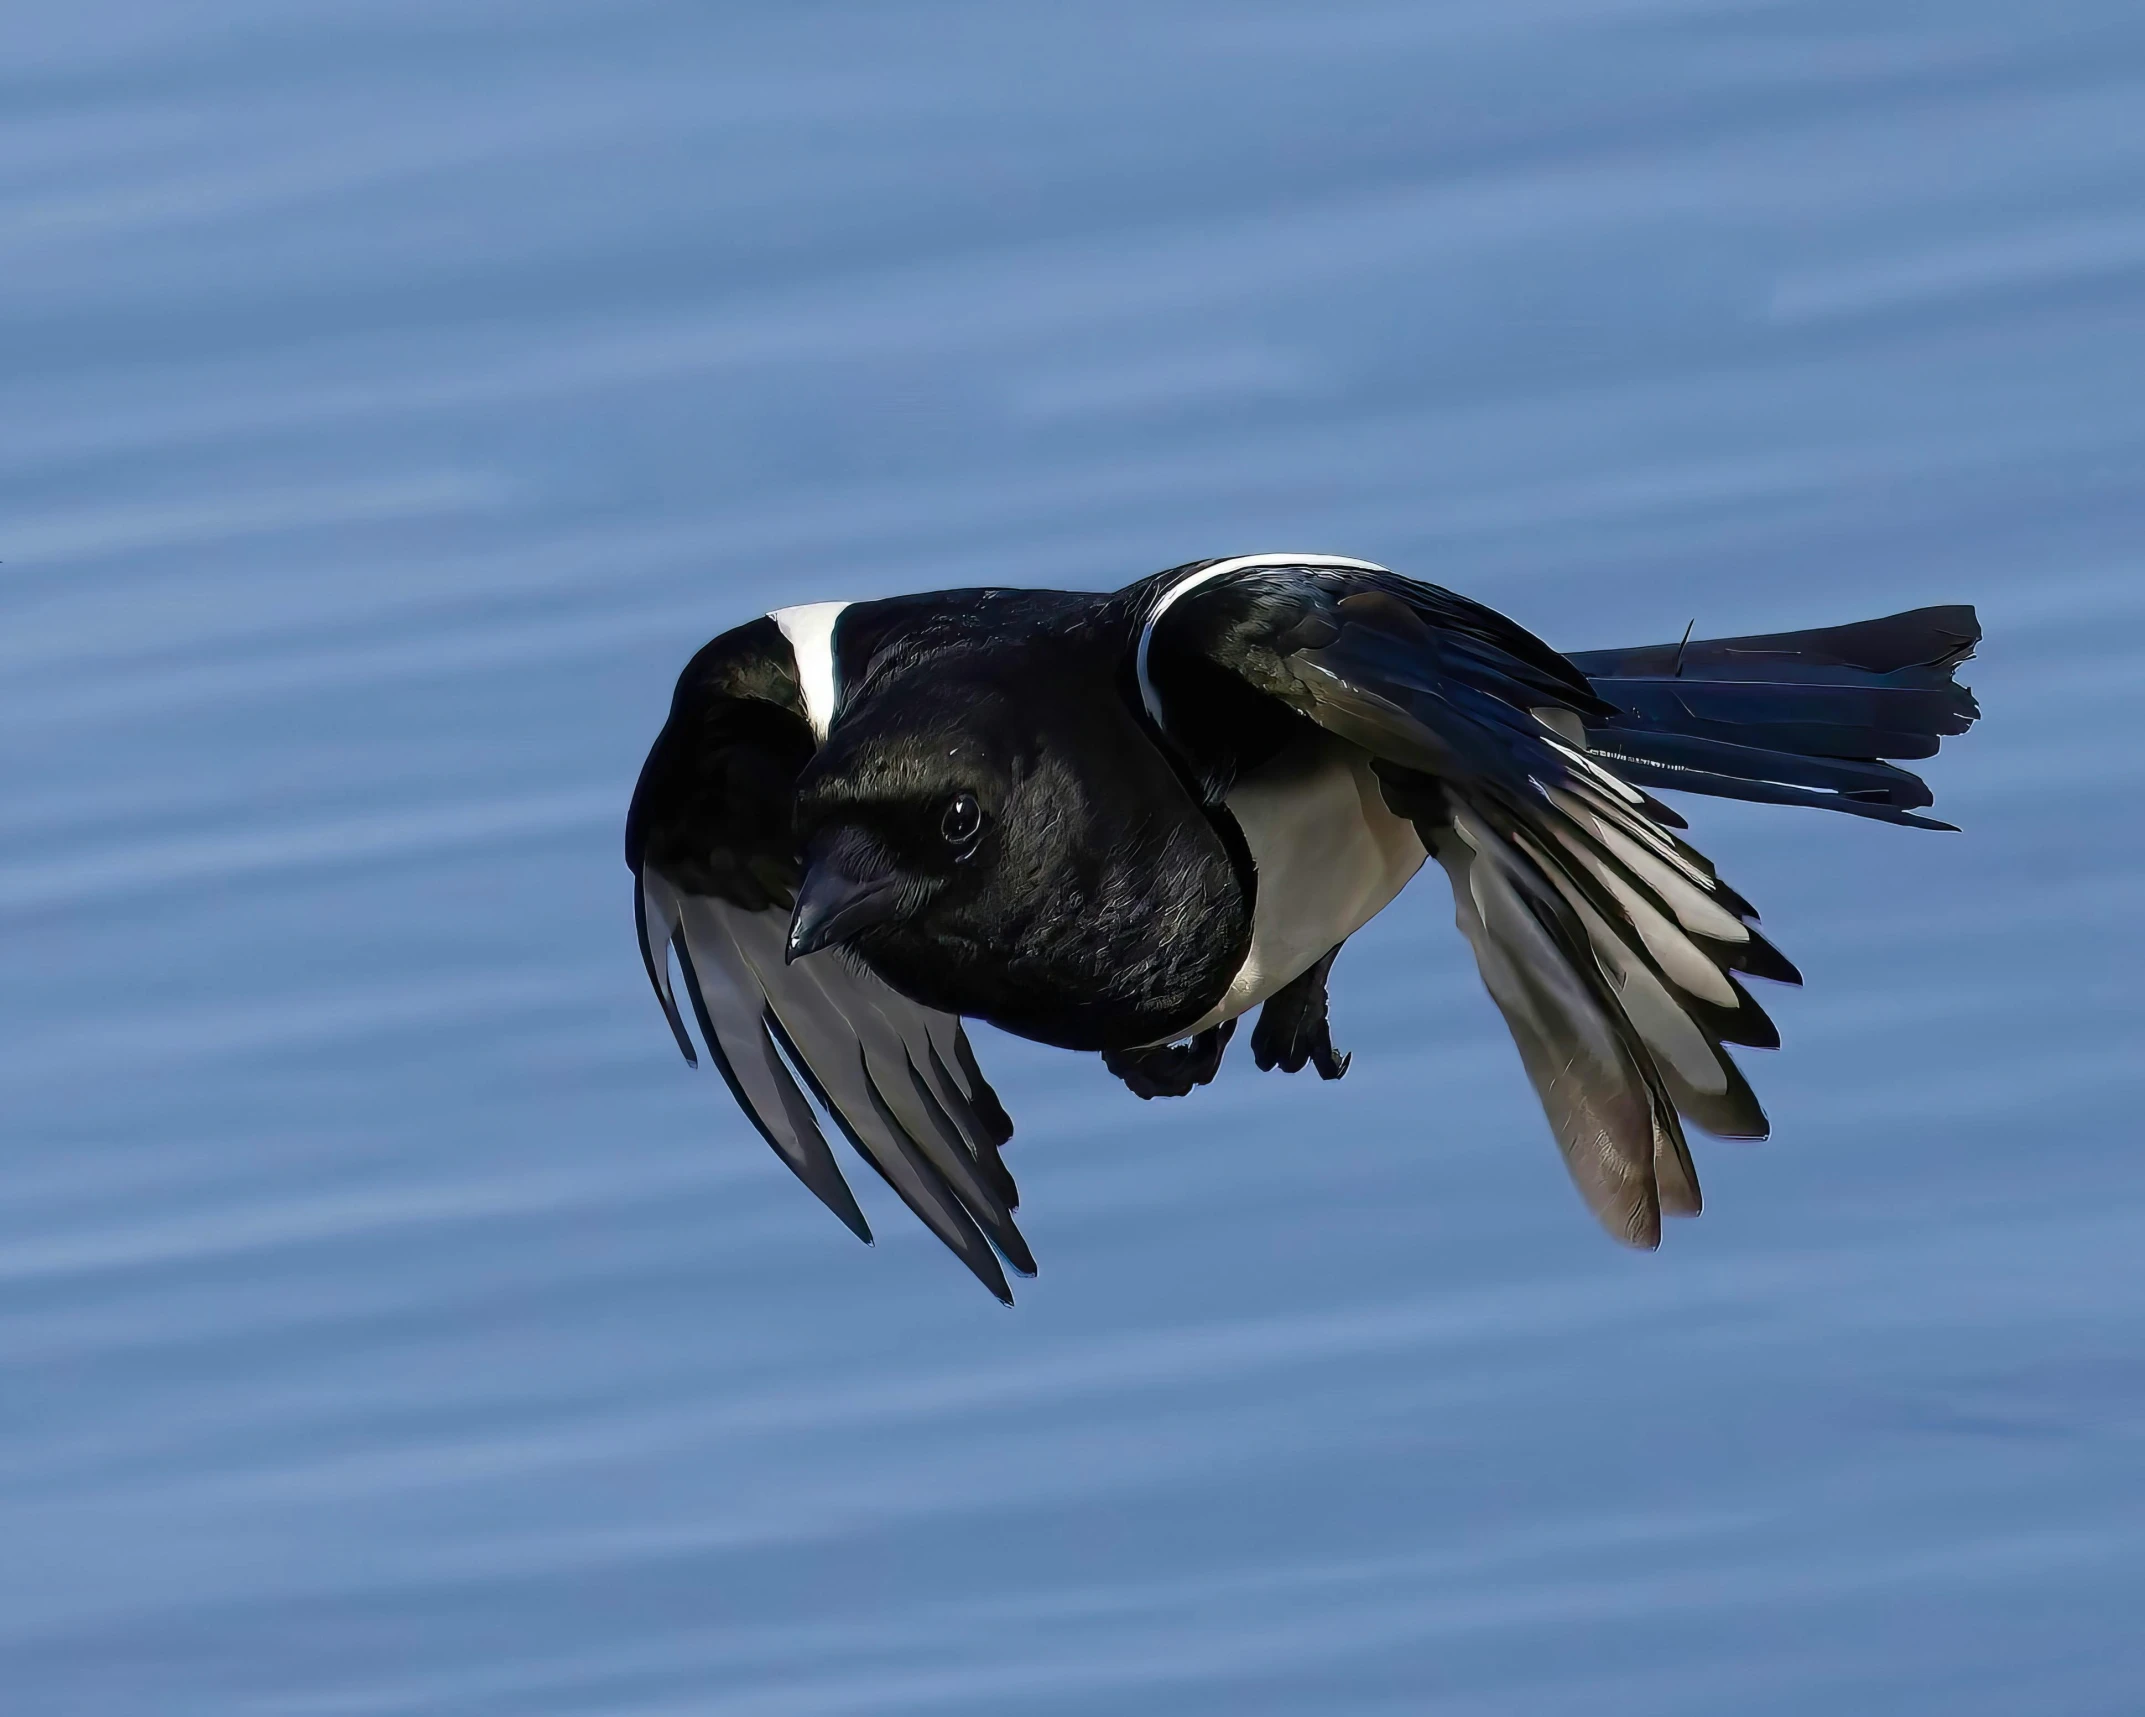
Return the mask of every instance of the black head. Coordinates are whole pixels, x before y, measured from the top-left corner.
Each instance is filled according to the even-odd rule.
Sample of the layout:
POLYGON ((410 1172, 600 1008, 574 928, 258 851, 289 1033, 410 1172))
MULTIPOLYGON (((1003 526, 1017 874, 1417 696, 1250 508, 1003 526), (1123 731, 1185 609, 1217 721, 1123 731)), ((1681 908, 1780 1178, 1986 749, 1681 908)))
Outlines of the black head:
POLYGON ((875 926, 932 916, 951 919, 991 894, 999 857, 1017 836, 1021 786, 1031 772, 1036 746, 1021 743, 1014 712, 995 688, 942 684, 889 691, 851 707, 797 781, 797 836, 808 866, 788 941, 790 958, 853 939, 875 926))
POLYGON ((843 943, 915 1000, 1075 1048, 1150 1039, 1156 1015, 1195 1017, 1212 982, 1205 968, 1237 945, 1231 912, 1249 922, 1231 864, 1211 824, 1108 682, 1090 683, 1025 653, 950 672, 942 656, 848 701, 830 736, 797 781, 797 833, 806 868, 791 932, 790 957, 843 943))

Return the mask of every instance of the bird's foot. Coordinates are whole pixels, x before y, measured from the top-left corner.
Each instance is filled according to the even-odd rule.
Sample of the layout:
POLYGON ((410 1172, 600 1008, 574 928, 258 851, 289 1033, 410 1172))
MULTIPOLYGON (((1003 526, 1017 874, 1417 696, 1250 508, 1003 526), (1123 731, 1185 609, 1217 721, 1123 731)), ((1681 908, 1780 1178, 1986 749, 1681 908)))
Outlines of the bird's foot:
POLYGON ((1262 1007, 1251 1039, 1255 1062, 1261 1070, 1280 1069, 1294 1074, 1311 1064, 1325 1080, 1339 1079, 1347 1070, 1351 1058, 1334 1050, 1328 1023, 1327 982, 1339 945, 1274 995, 1262 1007))
POLYGON ((1143 1100, 1164 1096, 1183 1096, 1215 1078, 1236 1023, 1232 1019, 1180 1043, 1133 1050, 1104 1050, 1105 1066, 1143 1100))

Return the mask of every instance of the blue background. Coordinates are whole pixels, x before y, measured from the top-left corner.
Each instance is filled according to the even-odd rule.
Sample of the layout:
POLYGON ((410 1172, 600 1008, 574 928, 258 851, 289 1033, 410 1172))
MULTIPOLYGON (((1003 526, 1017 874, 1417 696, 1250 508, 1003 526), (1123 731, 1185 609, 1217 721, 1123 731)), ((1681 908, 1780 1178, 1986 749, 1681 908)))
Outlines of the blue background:
POLYGON ((2145 1410, 2138 695, 2145 653, 2145 14, 2134 4, 1498 0, 1085 6, 93 0, 15 9, 0 75, 0 1103, 0 1679, 8 1712, 328 1717, 921 1713, 2130 1713, 2145 1696, 2145 1410), (1433 877, 1350 946, 1335 981, 1343 1085, 1230 1069, 1191 1101, 1139 1105, 1086 1059, 983 1034, 1044 1272, 1008 1314, 858 1172, 881 1243, 856 1246, 672 1047, 639 971, 617 838, 627 790, 688 652, 771 604, 990 581, 1108 587, 1189 557, 1278 548, 1359 554, 1461 588, 1571 648, 1847 620, 1941 600, 1982 606, 1984 725, 1931 767, 1951 836, 1753 806, 1690 804, 1696 832, 1810 981, 1771 998, 1787 1048, 1747 1057, 1776 1138, 1700 1148, 1710 1212, 1646 1257, 1604 1241, 1576 1200, 1433 877))

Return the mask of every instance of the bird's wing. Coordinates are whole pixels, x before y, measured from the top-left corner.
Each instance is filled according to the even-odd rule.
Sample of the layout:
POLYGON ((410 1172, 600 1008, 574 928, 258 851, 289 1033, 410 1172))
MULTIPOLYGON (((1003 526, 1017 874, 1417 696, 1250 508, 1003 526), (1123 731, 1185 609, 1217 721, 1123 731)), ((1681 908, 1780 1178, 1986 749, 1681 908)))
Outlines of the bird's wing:
POLYGON ((672 950, 706 1048, 741 1107, 785 1163, 861 1240, 872 1236, 799 1084, 800 1077, 864 1159, 1001 1300, 1011 1299, 992 1243, 1016 1271, 1033 1274, 1034 1261, 1012 1218, 1018 1191, 998 1152, 1013 1130, 998 1097, 981 1074, 959 1019, 909 1001, 840 949, 785 963, 784 946, 801 865, 791 830, 794 781, 816 747, 794 656, 776 623, 761 619, 715 640, 690 662, 636 788, 626 830, 626 859, 634 874, 637 930, 648 975, 685 1059, 699 1059, 670 978, 672 950))
POLYGON ((1777 1045, 1777 1032, 1735 974, 1800 982, 1797 972, 1755 929, 1756 914, 1675 832, 1682 820, 1585 753, 1584 723, 1607 710, 1569 662, 1511 621, 1455 595, 1360 561, 1273 555, 1180 568, 1132 589, 1133 681, 1151 721, 1217 797, 1238 766, 1230 745, 1279 705, 1360 747, 1372 757, 1390 807, 1410 819, 1451 880, 1458 924, 1511 1031, 1574 1180, 1603 1226, 1632 1245, 1658 1244, 1661 1213, 1696 1213, 1700 1198, 1679 1116, 1718 1136, 1763 1138, 1767 1121, 1723 1044, 1777 1045))

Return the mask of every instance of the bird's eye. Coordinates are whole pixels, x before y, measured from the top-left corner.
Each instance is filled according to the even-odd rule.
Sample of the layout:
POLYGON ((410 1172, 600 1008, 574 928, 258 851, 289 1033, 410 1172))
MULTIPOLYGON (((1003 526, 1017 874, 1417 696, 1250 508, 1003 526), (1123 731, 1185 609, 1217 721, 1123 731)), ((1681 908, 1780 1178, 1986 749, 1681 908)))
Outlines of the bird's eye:
POLYGON ((948 804, 941 821, 941 833, 948 845, 963 849, 973 843, 981 831, 983 816, 980 806, 972 794, 963 792, 954 796, 948 804))

